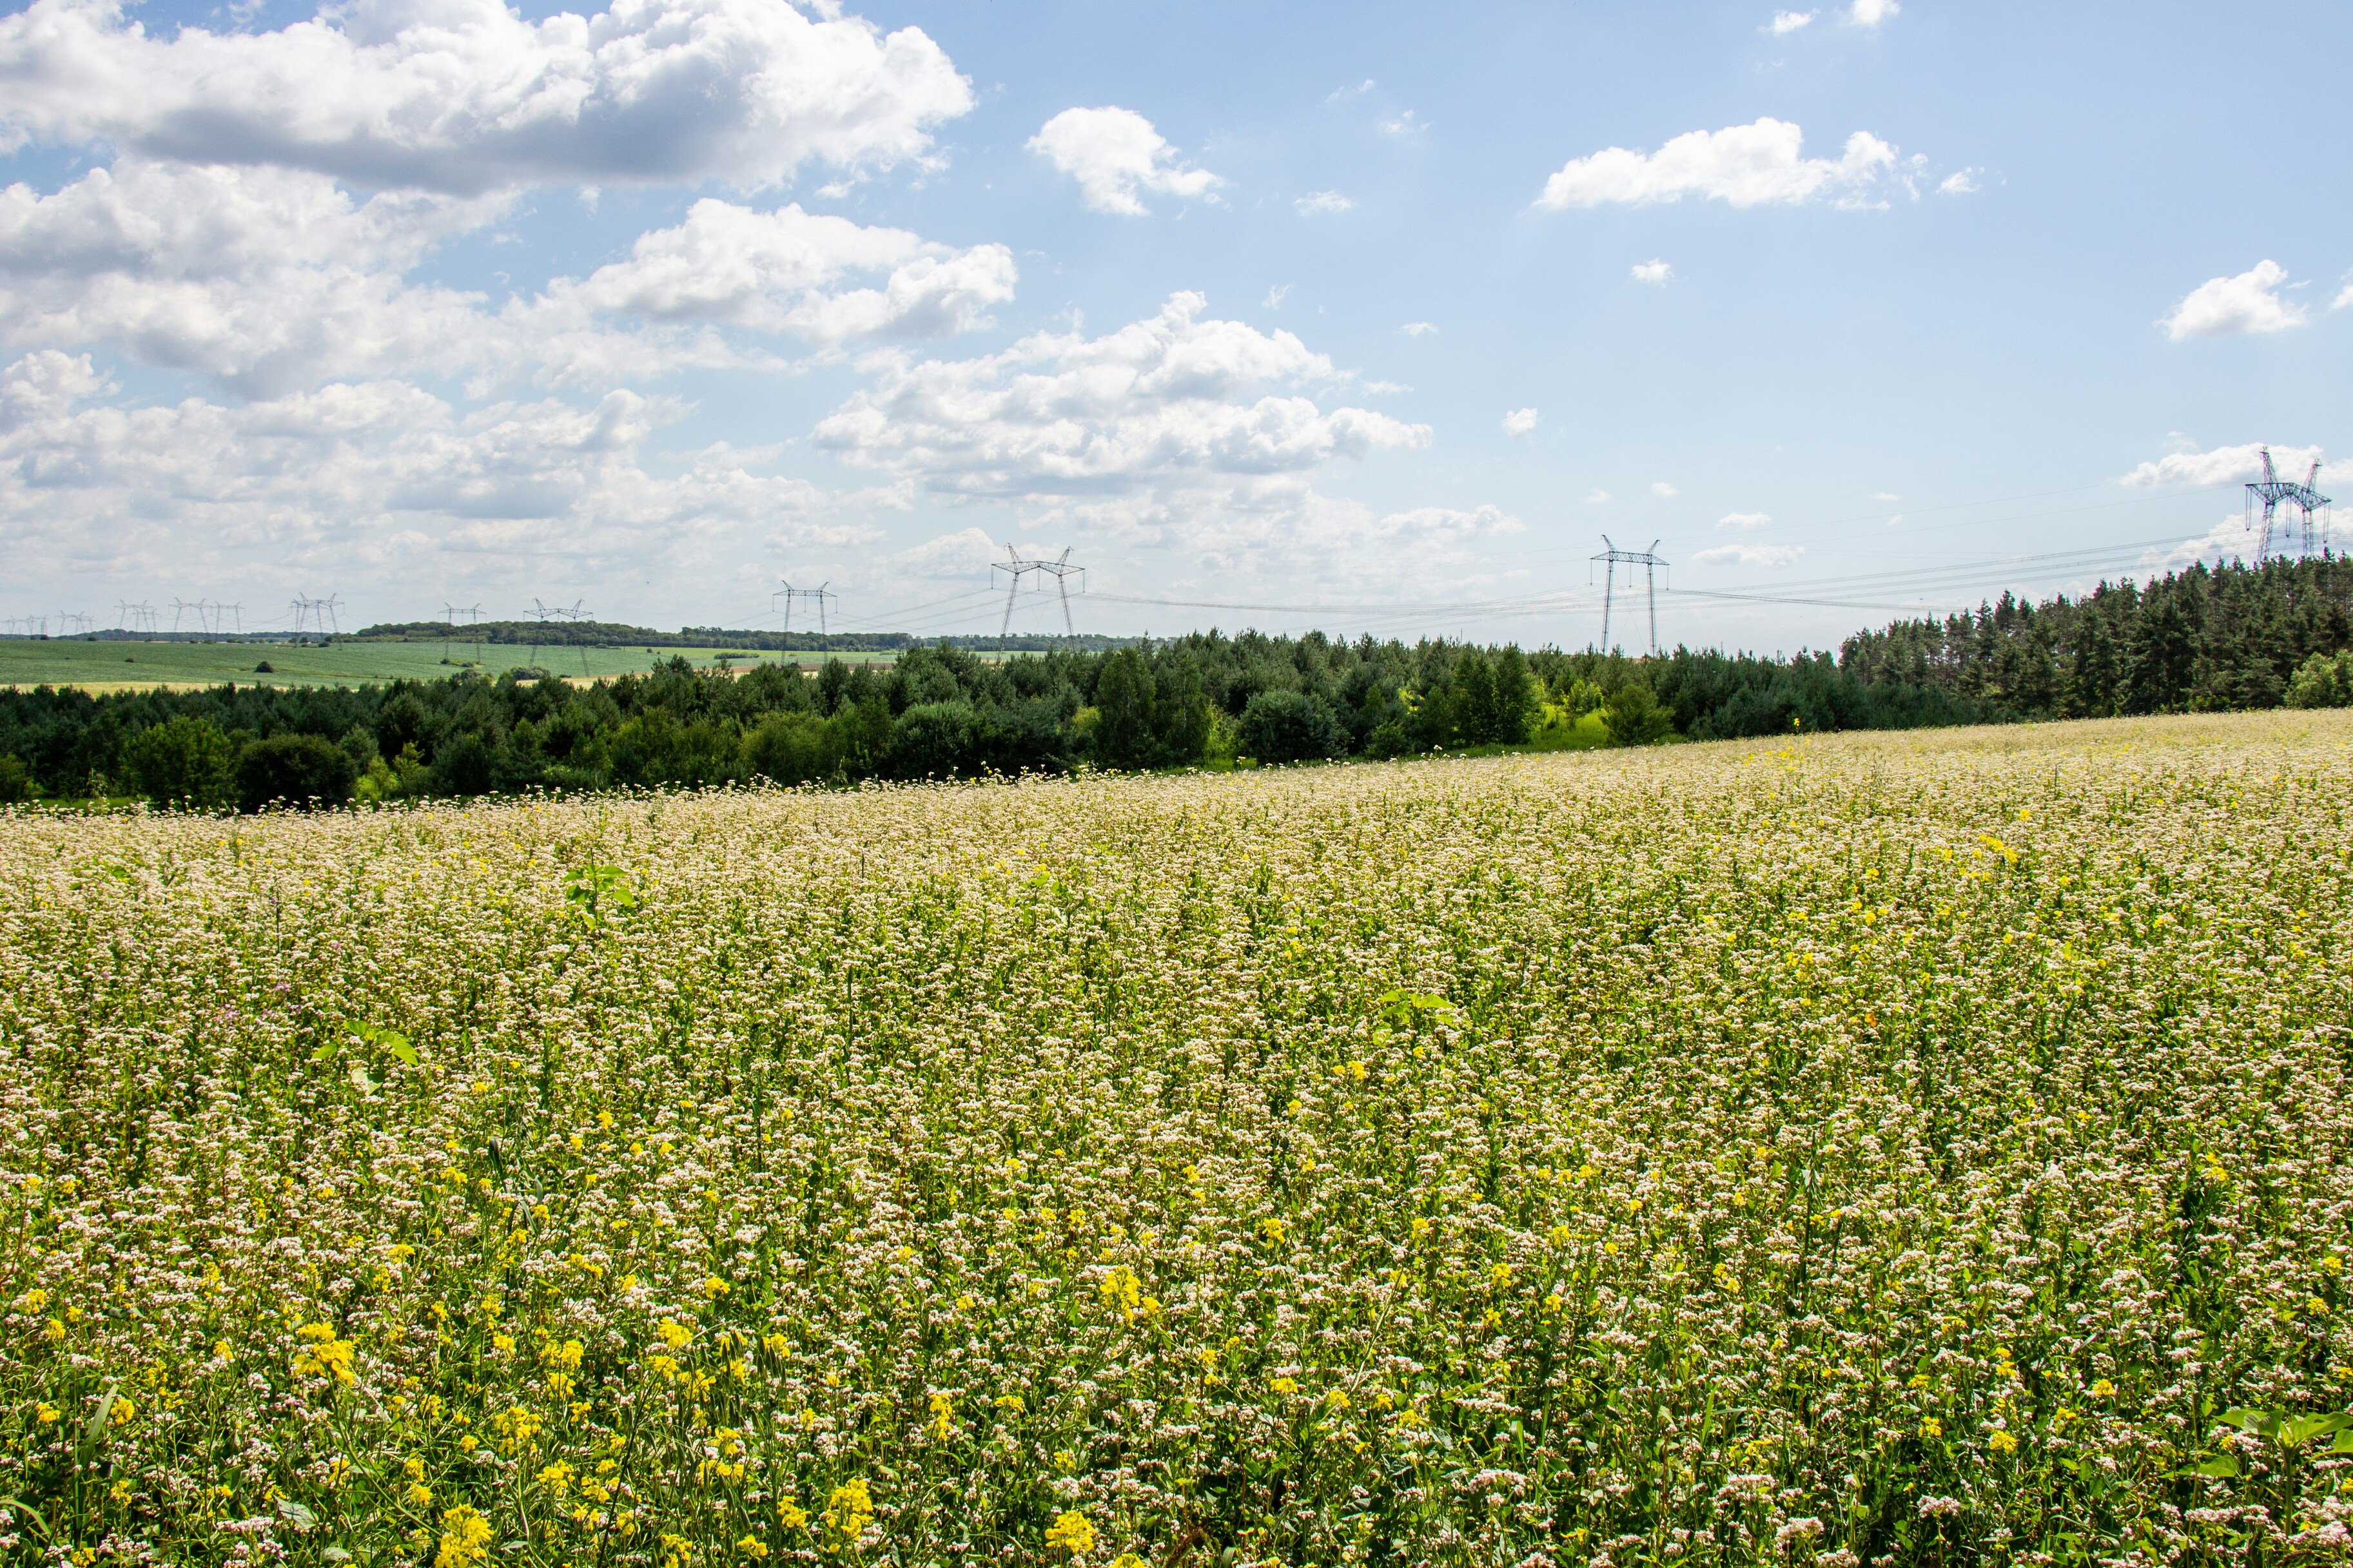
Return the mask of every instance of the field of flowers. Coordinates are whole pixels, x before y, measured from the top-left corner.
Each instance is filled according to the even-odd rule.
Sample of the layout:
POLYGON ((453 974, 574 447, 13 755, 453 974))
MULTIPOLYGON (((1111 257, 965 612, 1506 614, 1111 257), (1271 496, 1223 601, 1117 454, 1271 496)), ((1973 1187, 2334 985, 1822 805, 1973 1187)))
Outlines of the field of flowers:
POLYGON ((0 817, 0 1549, 61 1563, 648 1564, 1653 1564, 2343 1561, 2347 1554, 2353 1071, 2353 721, 2300 715, 2173 720, 1177 777, 691 795, 269 817, 0 817))

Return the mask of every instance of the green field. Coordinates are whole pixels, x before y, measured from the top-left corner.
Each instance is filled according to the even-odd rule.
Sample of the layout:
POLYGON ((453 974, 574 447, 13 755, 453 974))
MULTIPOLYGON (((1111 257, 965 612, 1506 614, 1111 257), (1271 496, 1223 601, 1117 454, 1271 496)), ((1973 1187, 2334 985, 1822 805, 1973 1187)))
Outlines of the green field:
MULTIPOLYGON (((0 638, 0 687, 70 686, 95 692, 218 685, 354 686, 399 679, 441 679, 473 667, 491 676, 533 662, 529 646, 456 643, 446 659, 442 643, 346 639, 321 647, 244 643, 131 642, 0 638), (255 667, 265 660, 274 668, 270 674, 259 674, 255 667)), ((546 647, 538 650, 536 663, 557 676, 574 679, 642 672, 661 660, 683 656, 699 667, 711 668, 724 650, 738 668, 792 660, 813 667, 823 656, 704 648, 578 647, 546 647)), ((837 655, 850 662, 893 659, 894 653, 837 655)))
POLYGON ((253 817, 0 817, 0 1524, 26 1563, 309 1568, 1281 1567, 1725 1568, 2344 1563, 2353 1384, 2353 721, 2335 713, 2119 721, 1197 774, 814 791, 745 789, 253 817))

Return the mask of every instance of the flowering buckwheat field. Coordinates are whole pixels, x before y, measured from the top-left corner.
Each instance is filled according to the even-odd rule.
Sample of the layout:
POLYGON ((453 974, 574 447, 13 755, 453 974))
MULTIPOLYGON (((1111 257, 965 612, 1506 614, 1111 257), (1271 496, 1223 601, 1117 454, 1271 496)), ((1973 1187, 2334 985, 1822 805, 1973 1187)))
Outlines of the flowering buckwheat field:
POLYGON ((17 1554, 69 1562, 507 1564, 1447 1563, 1508 1564, 2334 1560, 2345 1554, 2348 1246, 2350 726, 2299 715, 1201 776, 604 800, 262 819, 12 817, 0 824, 1 1533, 17 1554))

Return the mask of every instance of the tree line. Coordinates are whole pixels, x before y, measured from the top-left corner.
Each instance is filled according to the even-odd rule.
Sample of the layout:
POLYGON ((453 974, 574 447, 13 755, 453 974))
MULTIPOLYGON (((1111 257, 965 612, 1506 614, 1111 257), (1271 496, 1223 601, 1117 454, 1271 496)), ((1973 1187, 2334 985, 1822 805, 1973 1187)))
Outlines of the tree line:
POLYGON ((1839 650, 1778 658, 1680 648, 1659 658, 1449 643, 1209 633, 1101 650, 1060 647, 989 661, 953 643, 912 646, 888 667, 828 659, 812 675, 790 664, 703 673, 675 658, 650 672, 580 684, 533 670, 343 689, 239 688, 99 695, 47 688, 0 692, 0 799, 141 796, 207 807, 560 790, 930 778, 1078 768, 1134 769, 1396 756, 1470 747, 1606 743, 2305 704, 2353 701, 2353 563, 2322 558, 2189 571, 2031 604, 2011 595, 1944 620, 1905 620, 1849 638, 1839 650))

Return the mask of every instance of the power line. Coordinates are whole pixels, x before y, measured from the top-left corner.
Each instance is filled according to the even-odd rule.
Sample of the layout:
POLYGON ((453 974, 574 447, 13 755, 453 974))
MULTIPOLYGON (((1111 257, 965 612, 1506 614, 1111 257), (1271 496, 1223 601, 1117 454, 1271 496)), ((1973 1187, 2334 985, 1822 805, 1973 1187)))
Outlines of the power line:
POLYGON ((1023 576, 1032 574, 1051 575, 1057 580, 1066 623, 1066 634, 1074 635, 1069 599, 1068 579, 1074 574, 1081 577, 1082 594, 1085 568, 1070 563, 1071 547, 1066 547, 1060 557, 1051 560, 1020 557, 1011 543, 1006 545, 1008 560, 992 563, 993 570, 1008 573, 1008 598, 1000 628, 1000 638, 1008 633, 1011 615, 1023 576))

